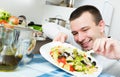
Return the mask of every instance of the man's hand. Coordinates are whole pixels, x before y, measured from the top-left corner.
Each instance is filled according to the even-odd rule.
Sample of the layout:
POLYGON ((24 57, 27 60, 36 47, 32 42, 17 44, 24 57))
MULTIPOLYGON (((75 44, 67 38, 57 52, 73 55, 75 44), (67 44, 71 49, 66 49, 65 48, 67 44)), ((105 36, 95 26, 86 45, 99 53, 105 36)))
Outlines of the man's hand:
POLYGON ((108 58, 115 59, 120 59, 120 45, 119 41, 115 40, 111 38, 99 38, 101 39, 96 39, 93 46, 93 50, 98 54, 102 55, 108 58))
POLYGON ((66 41, 68 36, 64 33, 62 32, 58 34, 53 40, 54 41, 65 42, 66 41))

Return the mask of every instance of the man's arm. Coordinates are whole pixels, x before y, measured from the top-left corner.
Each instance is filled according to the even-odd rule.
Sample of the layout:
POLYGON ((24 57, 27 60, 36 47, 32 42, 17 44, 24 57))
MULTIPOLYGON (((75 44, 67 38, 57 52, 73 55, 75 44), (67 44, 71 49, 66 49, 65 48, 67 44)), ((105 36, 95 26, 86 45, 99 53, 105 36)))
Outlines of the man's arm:
POLYGON ((43 31, 49 38, 53 39, 53 41, 67 42, 75 46, 80 47, 74 40, 73 36, 71 32, 71 30, 69 30, 61 26, 54 23, 45 23, 44 25, 43 23, 42 29, 43 27, 43 31))

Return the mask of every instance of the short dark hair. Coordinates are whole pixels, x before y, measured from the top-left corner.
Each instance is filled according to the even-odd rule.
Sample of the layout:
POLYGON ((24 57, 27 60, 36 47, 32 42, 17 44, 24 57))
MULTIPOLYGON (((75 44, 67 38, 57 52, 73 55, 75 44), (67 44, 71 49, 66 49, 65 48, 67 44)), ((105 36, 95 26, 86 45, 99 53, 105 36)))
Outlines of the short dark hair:
POLYGON ((96 24, 97 24, 101 21, 99 20, 102 20, 102 17, 100 12, 95 6, 89 5, 84 5, 77 8, 77 9, 72 12, 69 19, 70 21, 74 20, 79 17, 85 12, 89 12, 91 15, 92 13, 92 15, 94 19, 96 24))

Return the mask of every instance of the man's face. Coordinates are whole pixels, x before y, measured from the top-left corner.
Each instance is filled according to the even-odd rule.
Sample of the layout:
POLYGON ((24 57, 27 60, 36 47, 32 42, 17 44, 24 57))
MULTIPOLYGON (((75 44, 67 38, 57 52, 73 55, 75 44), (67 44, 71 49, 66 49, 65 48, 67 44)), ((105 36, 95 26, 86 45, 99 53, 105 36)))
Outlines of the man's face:
POLYGON ((91 50, 94 42, 96 38, 99 38, 103 36, 104 32, 104 25, 101 21, 98 25, 96 25, 92 16, 89 12, 86 12, 84 13, 78 18, 74 20, 73 20, 70 22, 71 26, 72 33, 76 42, 84 49, 82 50, 91 50))

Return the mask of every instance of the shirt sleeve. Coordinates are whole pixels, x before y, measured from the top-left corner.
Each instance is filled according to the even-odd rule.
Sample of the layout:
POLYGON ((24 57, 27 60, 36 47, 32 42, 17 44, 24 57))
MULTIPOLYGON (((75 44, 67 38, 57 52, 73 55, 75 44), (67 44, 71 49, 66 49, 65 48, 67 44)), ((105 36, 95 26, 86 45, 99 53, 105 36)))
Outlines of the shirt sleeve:
POLYGON ((48 37, 52 39, 56 38, 54 37, 61 31, 56 27, 58 26, 54 23, 46 23, 42 25, 43 33, 48 37))
POLYGON ((68 35, 68 37, 66 41, 67 42, 77 47, 81 47, 74 41, 74 38, 71 32, 72 31, 61 26, 56 24, 57 23, 45 23, 45 25, 44 23, 42 27, 44 34, 45 32, 45 35, 52 39, 54 39, 58 34, 58 33, 62 32, 68 35))

